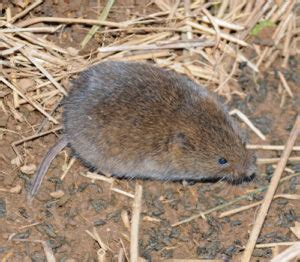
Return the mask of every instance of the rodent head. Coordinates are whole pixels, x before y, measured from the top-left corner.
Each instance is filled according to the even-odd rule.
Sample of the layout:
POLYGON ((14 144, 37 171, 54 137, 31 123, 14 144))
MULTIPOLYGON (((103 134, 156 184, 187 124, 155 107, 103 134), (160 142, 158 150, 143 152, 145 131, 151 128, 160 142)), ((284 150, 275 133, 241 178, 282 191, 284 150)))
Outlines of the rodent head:
POLYGON ((183 121, 177 129, 179 131, 172 135, 172 153, 174 162, 177 163, 178 168, 182 168, 182 173, 189 177, 186 179, 201 180, 217 180, 221 179, 234 183, 239 183, 245 181, 249 181, 254 177, 256 169, 255 164, 256 157, 253 152, 246 149, 245 144, 231 118, 223 107, 219 105, 216 107, 215 103, 219 103, 215 100, 207 101, 207 103, 201 105, 201 111, 197 112, 191 116, 187 117, 187 121, 183 121), (202 113, 205 105, 206 113, 202 113))

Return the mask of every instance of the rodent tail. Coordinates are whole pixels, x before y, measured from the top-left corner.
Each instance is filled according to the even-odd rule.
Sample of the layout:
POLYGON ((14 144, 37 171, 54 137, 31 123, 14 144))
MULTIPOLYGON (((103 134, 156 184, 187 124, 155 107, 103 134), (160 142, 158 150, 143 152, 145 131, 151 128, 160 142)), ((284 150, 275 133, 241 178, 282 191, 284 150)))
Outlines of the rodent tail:
POLYGON ((54 146, 52 146, 43 159, 38 168, 35 174, 35 176, 27 196, 28 202, 31 203, 34 197, 38 191, 40 187, 44 177, 49 168, 50 165, 53 160, 61 150, 67 146, 68 142, 68 141, 65 135, 63 135, 54 146))

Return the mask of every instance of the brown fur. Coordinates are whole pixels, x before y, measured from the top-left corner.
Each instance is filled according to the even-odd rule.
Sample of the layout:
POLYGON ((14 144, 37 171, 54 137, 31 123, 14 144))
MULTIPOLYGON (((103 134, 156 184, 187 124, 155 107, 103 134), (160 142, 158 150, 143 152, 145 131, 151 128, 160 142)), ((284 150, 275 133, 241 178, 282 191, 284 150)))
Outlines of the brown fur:
POLYGON ((70 145, 76 154, 86 163, 100 171, 107 172, 120 177, 149 178, 167 180, 203 180, 211 178, 226 178, 232 180, 240 180, 253 174, 255 168, 253 154, 247 151, 241 138, 225 108, 220 104, 216 98, 205 89, 189 79, 174 72, 164 70, 149 64, 118 62, 104 62, 89 69, 82 73, 78 79, 73 82, 73 88, 64 103, 64 116, 65 134, 70 145), (217 161, 222 157, 228 160, 228 164, 222 165, 217 161))

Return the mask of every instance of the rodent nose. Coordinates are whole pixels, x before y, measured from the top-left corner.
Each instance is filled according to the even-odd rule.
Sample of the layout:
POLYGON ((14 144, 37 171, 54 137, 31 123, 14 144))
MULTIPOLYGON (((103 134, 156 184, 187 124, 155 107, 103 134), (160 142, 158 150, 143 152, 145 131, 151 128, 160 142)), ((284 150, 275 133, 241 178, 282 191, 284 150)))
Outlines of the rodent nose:
POLYGON ((254 171, 249 177, 249 175, 245 176, 243 180, 246 182, 250 182, 251 181, 255 178, 256 174, 254 171))

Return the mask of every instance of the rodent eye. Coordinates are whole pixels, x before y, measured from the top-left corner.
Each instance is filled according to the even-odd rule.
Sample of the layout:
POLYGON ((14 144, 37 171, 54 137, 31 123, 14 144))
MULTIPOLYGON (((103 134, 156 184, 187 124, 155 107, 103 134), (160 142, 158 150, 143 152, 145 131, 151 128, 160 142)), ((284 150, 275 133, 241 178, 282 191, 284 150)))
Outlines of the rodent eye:
POLYGON ((228 161, 224 158, 223 157, 218 160, 219 164, 223 165, 227 163, 228 161))

